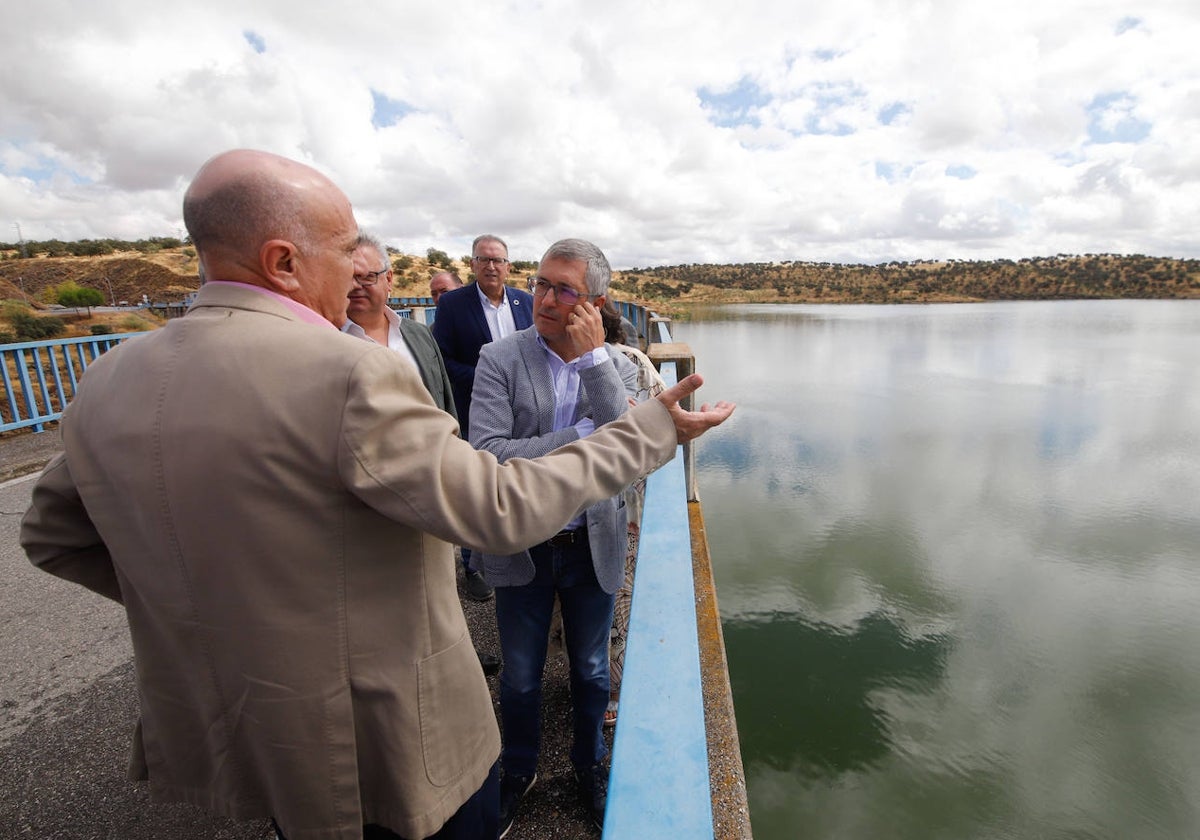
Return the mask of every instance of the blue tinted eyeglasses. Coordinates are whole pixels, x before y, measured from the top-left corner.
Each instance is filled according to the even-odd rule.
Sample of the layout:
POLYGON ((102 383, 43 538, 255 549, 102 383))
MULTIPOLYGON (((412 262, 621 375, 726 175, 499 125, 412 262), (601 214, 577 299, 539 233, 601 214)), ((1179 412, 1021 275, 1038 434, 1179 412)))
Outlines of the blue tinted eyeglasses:
POLYGON ((569 306, 575 305, 582 299, 590 299, 597 296, 590 294, 582 294, 564 284, 553 284, 543 279, 537 279, 533 287, 533 295, 539 298, 544 297, 552 288, 558 303, 569 306))

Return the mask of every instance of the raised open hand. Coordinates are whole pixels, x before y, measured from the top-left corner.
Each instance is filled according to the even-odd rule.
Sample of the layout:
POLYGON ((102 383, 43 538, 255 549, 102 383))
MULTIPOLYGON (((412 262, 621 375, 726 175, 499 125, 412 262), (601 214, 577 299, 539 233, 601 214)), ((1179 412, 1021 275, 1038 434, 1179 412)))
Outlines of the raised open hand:
POLYGON ((701 435, 709 429, 721 424, 732 414, 736 406, 733 402, 719 401, 715 405, 703 404, 698 410, 686 411, 679 402, 696 391, 704 383, 700 374, 691 374, 673 386, 659 394, 656 398, 666 406, 675 424, 678 443, 682 444, 701 435))

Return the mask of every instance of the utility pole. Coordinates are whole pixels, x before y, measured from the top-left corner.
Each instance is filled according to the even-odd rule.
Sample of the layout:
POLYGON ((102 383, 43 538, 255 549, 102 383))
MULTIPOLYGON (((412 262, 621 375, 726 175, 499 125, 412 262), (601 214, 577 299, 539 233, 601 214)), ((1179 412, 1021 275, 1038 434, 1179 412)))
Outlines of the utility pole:
POLYGON ((101 276, 108 288, 110 295, 110 305, 115 308, 116 305, 115 296, 109 280, 106 274, 101 276))
POLYGON ((21 258, 27 258, 27 252, 20 227, 19 222, 14 222, 18 236, 19 250, 21 258))

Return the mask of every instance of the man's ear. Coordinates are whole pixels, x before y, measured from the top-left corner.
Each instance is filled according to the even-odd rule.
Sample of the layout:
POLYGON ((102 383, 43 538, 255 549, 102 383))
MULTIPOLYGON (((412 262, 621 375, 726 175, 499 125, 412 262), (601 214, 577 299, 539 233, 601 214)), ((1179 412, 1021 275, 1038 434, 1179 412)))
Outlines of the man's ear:
POLYGON ((607 299, 606 295, 601 295, 592 299, 592 303, 595 308, 599 310, 603 307, 607 299))
POLYGON ((260 248, 259 255, 261 272, 275 290, 283 294, 290 294, 295 292, 301 287, 297 275, 299 252, 295 245, 289 241, 276 239, 265 242, 260 248))

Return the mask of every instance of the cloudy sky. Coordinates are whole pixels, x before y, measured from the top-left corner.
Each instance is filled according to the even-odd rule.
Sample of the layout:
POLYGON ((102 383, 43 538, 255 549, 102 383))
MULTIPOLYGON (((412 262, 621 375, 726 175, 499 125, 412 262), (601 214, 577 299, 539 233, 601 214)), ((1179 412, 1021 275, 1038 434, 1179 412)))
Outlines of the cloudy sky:
POLYGON ((872 263, 896 259, 980 259, 1097 252, 1200 258, 1200 5, 1194 0, 737 0, 659 0, 345 3, 335 5, 276 0, 212 0, 178 12, 159 0, 17 0, 0 65, 0 240, 62 238, 182 236, 180 200, 200 163, 228 147, 262 148, 309 162, 331 176, 350 196, 361 224, 409 254, 435 247, 459 257, 477 233, 494 232, 508 239, 513 258, 534 260, 553 239, 579 235, 597 242, 618 268, 698 262, 805 260, 872 263))

